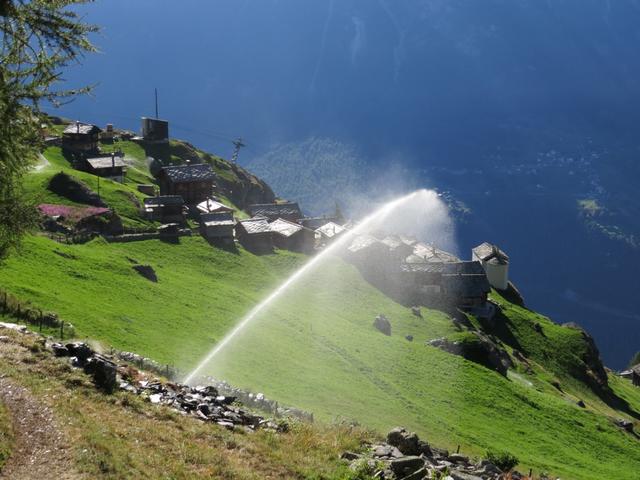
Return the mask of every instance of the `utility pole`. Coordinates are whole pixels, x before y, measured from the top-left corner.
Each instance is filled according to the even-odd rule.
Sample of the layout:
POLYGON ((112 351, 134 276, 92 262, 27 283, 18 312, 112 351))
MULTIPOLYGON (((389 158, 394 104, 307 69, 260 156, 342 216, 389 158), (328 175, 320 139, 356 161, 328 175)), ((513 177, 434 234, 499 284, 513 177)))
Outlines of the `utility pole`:
POLYGON ((155 118, 158 119, 158 93, 157 88, 154 88, 155 94, 155 118))
POLYGON ((231 160, 232 163, 236 163, 239 155, 239 152, 241 148, 246 146, 241 138, 239 138, 232 142, 235 148, 234 149, 231 160))

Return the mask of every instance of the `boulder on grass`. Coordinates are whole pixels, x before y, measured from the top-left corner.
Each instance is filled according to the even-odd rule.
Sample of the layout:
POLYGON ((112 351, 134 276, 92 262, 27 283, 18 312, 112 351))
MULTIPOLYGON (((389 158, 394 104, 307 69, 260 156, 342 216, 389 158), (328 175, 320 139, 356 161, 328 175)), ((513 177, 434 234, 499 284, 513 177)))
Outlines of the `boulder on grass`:
POLYGON ((92 376, 94 383, 96 387, 108 393, 112 393, 115 389, 116 385, 116 378, 117 368, 116 364, 104 357, 98 354, 96 354, 87 360, 84 366, 84 372, 92 376))
POLYGON ((391 325, 389 321, 385 315, 381 314, 376 317, 374 321, 373 326, 382 333, 388 336, 391 336, 391 325))

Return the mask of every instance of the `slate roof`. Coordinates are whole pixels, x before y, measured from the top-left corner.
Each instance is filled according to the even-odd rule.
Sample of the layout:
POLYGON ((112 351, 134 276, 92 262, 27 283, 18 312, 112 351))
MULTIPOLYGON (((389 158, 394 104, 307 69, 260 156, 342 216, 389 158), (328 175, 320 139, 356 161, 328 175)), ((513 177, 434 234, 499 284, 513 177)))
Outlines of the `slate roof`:
POLYGON ((269 224, 272 232, 279 234, 285 237, 289 237, 300 231, 304 229, 305 227, 295 223, 286 220, 281 218, 277 219, 269 224))
POLYGON ((97 133, 102 131, 98 126, 90 124, 86 124, 78 122, 71 123, 64 129, 63 134, 75 134, 88 135, 93 133, 97 133))
POLYGON ((124 167, 125 163, 121 157, 117 156, 113 157, 109 156, 89 158, 88 157, 87 161, 91 166, 95 170, 112 168, 113 167, 124 167))
POLYGON ((507 254, 496 246, 487 242, 485 242, 480 245, 476 247, 472 250, 477 257, 484 262, 488 262, 494 264, 509 264, 509 258, 507 254))
POLYGON ((144 198, 143 201, 145 207, 160 207, 167 206, 184 205, 184 201, 182 196, 176 195, 168 195, 166 196, 160 196, 144 198))
POLYGON ((235 225, 235 221, 232 212, 213 212, 211 213, 205 213, 201 214, 200 218, 204 225, 208 227, 217 226, 231 226, 235 225))
POLYGON ((452 254, 442 250, 434 246, 425 244, 421 242, 418 242, 413 245, 413 254, 409 256, 406 260, 407 263, 421 263, 434 262, 439 263, 460 262, 459 258, 452 254))
POLYGON ((215 178, 215 174, 212 168, 209 164, 189 164, 191 165, 169 166, 163 167, 162 170, 173 183, 187 183, 214 180, 215 178))
POLYGON ((445 263, 434 263, 403 263, 401 266, 401 271, 405 273, 442 273, 445 263))
POLYGON ((355 238, 352 242, 348 249, 351 253, 354 253, 368 249, 375 245, 382 245, 380 241, 374 237, 370 235, 360 235, 355 238))
POLYGON ((273 204, 257 204, 251 205, 247 208, 251 216, 262 216, 270 218, 289 217, 302 218, 303 216, 298 204, 294 202, 286 202, 288 203, 273 204))
POLYGON ((234 209, 212 199, 207 199, 197 205, 197 209, 201 212, 206 213, 224 211, 233 212, 234 209))
POLYGON ((337 225, 338 219, 330 216, 322 216, 320 217, 307 217, 300 219, 300 223, 304 226, 308 228, 316 230, 321 227, 329 223, 336 223, 337 225))
POLYGON ((250 219, 242 220, 239 223, 245 231, 249 234, 258 234, 271 233, 271 229, 269 224, 266 218, 260 217, 255 217, 250 219))
POLYGON ((316 229, 315 232, 316 232, 324 236, 324 237, 331 238, 341 233, 346 230, 343 226, 333 222, 328 222, 316 229))

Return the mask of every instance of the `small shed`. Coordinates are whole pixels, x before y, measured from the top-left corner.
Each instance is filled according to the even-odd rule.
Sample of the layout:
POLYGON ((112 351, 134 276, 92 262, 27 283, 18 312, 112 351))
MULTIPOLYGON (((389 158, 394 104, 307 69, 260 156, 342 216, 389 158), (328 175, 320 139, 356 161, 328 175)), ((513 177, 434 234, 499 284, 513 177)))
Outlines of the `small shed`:
POLYGON ((508 255, 495 245, 487 242, 485 242, 480 245, 472 249, 472 260, 481 262, 491 285, 495 288, 501 290, 506 290, 508 287, 508 281, 509 259, 508 255))
POLYGON ((273 241, 275 246, 282 249, 303 253, 310 253, 314 250, 315 244, 315 236, 314 231, 296 223, 280 218, 270 223, 270 227, 273 234, 273 241))
POLYGON ((89 172, 95 175, 112 179, 122 182, 124 178, 124 174, 126 166, 122 157, 115 154, 116 153, 112 153, 108 156, 92 157, 86 159, 87 169, 89 172))
POLYGON ((187 205, 195 205, 207 200, 211 195, 215 178, 215 174, 212 168, 209 164, 188 164, 190 165, 171 166, 163 167, 158 174, 161 195, 181 195, 187 205))
POLYGON ((214 213, 227 212, 232 213, 236 211, 232 208, 227 206, 215 200, 209 198, 202 202, 197 205, 197 210, 202 213, 214 213))
POLYGON ((62 139, 62 150, 74 153, 90 153, 98 151, 98 146, 101 129, 95 125, 78 122, 75 122, 70 124, 64 129, 62 139))
POLYGON ((262 217, 256 217, 239 221, 235 227, 236 239, 248 250, 257 253, 269 253, 273 251, 273 234, 270 226, 266 218, 262 217))
POLYGON ((334 222, 331 221, 326 223, 315 229, 316 239, 322 243, 328 243, 332 241, 344 232, 346 231, 346 228, 334 222))
POLYGON ((298 204, 294 202, 285 202, 283 203, 257 204, 249 205, 248 210, 249 214, 253 217, 264 217, 273 222, 279 218, 294 222, 298 222, 303 216, 298 204))
POLYGON ((158 221, 164 223, 183 223, 185 218, 184 205, 184 201, 182 197, 177 195, 169 195, 165 196, 159 196, 146 198, 143 200, 145 217, 153 221, 158 221))
POLYGON ((234 238, 234 233, 235 221, 232 212, 222 211, 223 212, 201 213, 200 218, 200 231, 203 237, 210 241, 220 241, 226 244, 233 244, 234 238))

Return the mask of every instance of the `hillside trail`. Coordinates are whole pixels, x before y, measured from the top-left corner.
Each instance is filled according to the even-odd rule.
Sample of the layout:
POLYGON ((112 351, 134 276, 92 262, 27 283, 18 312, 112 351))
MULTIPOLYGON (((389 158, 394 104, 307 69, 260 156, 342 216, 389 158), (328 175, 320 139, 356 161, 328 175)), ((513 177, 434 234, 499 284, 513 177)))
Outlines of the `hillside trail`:
POLYGON ((0 400, 6 407, 12 419, 12 426, 15 439, 11 455, 0 473, 0 479, 24 480, 37 479, 75 480, 81 478, 74 470, 71 449, 51 410, 46 404, 35 397, 25 388, 17 385, 8 378, 0 378, 0 400))

